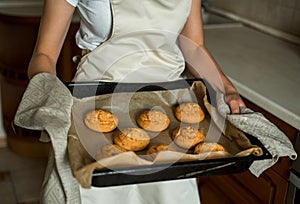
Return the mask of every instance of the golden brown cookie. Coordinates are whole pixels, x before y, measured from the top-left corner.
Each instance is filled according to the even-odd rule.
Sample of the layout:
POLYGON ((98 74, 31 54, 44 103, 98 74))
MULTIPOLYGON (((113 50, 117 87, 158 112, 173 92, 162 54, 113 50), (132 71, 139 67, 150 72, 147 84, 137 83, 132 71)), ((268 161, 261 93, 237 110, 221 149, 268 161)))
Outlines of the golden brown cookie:
POLYGON ((187 123, 198 123, 204 120, 205 116, 205 114, 199 104, 195 103, 183 103, 179 105, 178 105, 175 110, 175 117, 180 121, 187 123))
POLYGON ((113 156, 127 151, 127 150, 117 145, 113 144, 108 144, 103 146, 102 145, 102 149, 101 147, 96 154, 96 159, 99 160, 104 158, 113 156))
POLYGON ((201 142, 203 143, 199 143, 196 147, 195 146, 194 153, 197 154, 205 152, 210 152, 223 151, 227 152, 227 150, 220 144, 212 142, 201 142))
POLYGON ((165 144, 157 144, 152 146, 147 150, 147 154, 149 154, 147 155, 159 153, 161 151, 168 151, 166 150, 172 151, 176 151, 176 149, 171 147, 169 146, 171 145, 165 144))
POLYGON ((160 111, 154 110, 148 110, 146 111, 145 111, 139 116, 137 120, 137 124, 142 128, 149 131, 155 132, 159 132, 164 130, 168 128, 170 123, 170 120, 168 116, 164 113, 160 111))
POLYGON ((150 142, 150 138, 147 132, 139 128, 126 128, 121 131, 118 131, 118 132, 114 134, 114 138, 113 139, 114 143, 125 149, 129 151, 138 151, 142 150, 146 148, 150 142))
POLYGON ((117 127, 118 123, 118 118, 114 115, 108 111, 100 109, 96 110, 93 110, 88 113, 87 114, 84 121, 87 127, 95 131, 100 132, 110 132, 114 130, 117 127))
POLYGON ((183 148, 188 149, 192 148, 193 147, 199 143, 204 141, 206 137, 202 131, 194 127, 190 126, 182 126, 184 127, 179 127, 175 129, 172 133, 172 138, 177 145, 183 148))

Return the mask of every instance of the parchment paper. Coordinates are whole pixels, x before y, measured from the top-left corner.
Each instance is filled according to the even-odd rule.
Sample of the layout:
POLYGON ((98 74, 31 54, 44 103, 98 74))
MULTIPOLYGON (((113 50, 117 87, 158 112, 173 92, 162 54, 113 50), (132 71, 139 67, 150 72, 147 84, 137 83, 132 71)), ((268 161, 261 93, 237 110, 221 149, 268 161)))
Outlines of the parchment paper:
POLYGON ((150 165, 154 165, 160 163, 166 163, 171 164, 178 161, 185 161, 210 159, 219 158, 245 156, 252 154, 258 156, 262 155, 262 149, 256 145, 252 145, 243 132, 236 128, 219 116, 216 110, 208 101, 205 85, 201 82, 197 80, 190 88, 173 90, 169 90, 145 92, 132 92, 108 94, 79 99, 74 98, 74 104, 72 110, 72 123, 68 135, 68 149, 71 168, 74 175, 82 187, 89 188, 91 185, 92 174, 95 169, 105 169, 107 168, 115 170, 119 168, 129 167, 133 168, 137 166, 150 165), (160 143, 169 144, 179 151, 166 151, 158 153, 154 161, 145 153, 147 149, 139 152, 127 152, 107 158, 96 161, 95 156, 98 150, 104 145, 113 143, 112 140, 114 132, 129 127, 138 127, 135 121, 139 114, 148 109, 153 109, 160 110, 166 113, 170 118, 171 123, 168 129, 159 133, 148 132, 151 138, 149 146, 160 143), (193 154, 191 150, 186 150, 178 147, 171 139, 171 133, 176 127, 180 126, 187 125, 178 121, 174 115, 175 106, 184 102, 197 102, 205 111, 206 116, 203 122, 193 125, 205 132, 206 136, 206 142, 216 142, 224 146, 228 152, 214 152, 197 154, 193 154), (119 118, 119 126, 115 131, 105 134, 93 131, 86 127, 84 123, 84 116, 91 110, 100 108, 111 112, 119 118))

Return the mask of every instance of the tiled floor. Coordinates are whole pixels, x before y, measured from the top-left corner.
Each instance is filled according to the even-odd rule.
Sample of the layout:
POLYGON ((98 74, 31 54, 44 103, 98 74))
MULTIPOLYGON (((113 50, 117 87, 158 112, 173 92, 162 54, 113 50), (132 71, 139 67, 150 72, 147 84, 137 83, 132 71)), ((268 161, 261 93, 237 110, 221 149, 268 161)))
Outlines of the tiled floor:
POLYGON ((39 199, 43 177, 44 172, 47 162, 47 158, 41 159, 36 159, 20 156, 16 154, 6 147, 0 149, 0 204, 39 204, 39 199))

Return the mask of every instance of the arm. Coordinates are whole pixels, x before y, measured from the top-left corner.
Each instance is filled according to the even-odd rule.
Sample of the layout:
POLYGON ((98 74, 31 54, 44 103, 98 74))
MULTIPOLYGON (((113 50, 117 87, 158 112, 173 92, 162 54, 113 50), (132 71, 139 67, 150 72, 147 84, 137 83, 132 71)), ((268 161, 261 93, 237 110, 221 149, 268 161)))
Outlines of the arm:
POLYGON ((37 39, 36 45, 31 59, 29 64, 28 71, 29 80, 35 75, 42 72, 47 72, 51 73, 56 74, 56 64, 63 44, 70 25, 75 8, 69 4, 64 0, 45 0, 43 13, 40 24, 39 33, 37 39))
POLYGON ((181 35, 179 39, 180 46, 187 63, 187 68, 194 77, 199 78, 203 78, 207 80, 212 86, 216 91, 219 91, 225 94, 227 104, 230 106, 232 113, 239 113, 239 107, 243 107, 245 105, 234 86, 230 81, 225 75, 214 59, 204 45, 202 24, 201 9, 201 0, 193 0, 192 3, 190 15, 182 31, 181 35))

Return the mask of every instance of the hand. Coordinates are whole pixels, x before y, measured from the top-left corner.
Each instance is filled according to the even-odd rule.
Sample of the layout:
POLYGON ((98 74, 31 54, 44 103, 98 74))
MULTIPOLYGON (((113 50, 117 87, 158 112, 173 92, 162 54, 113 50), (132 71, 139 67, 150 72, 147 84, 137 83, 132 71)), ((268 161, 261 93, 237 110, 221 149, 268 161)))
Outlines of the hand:
POLYGON ((246 106, 239 94, 238 95, 237 91, 233 91, 231 92, 226 92, 225 95, 225 100, 226 102, 229 106, 232 114, 239 114, 240 112, 240 107, 246 107, 246 106))

